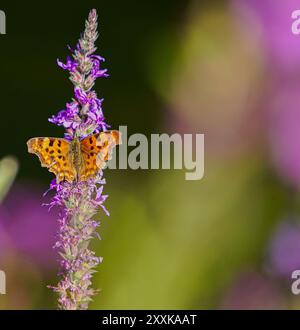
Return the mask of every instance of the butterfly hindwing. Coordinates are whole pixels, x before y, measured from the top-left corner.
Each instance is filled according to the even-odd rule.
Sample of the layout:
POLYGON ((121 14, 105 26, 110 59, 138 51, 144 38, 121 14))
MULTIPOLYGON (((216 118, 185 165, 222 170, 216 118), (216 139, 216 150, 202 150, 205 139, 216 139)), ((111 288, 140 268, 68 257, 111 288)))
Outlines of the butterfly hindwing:
POLYGON ((81 150, 83 162, 80 170, 79 177, 81 181, 87 180, 88 178, 92 177, 102 169, 105 165, 107 161, 111 158, 112 152, 113 147, 120 143, 120 133, 117 131, 108 131, 92 135, 85 138, 81 141, 81 150))
POLYGON ((99 135, 97 139, 97 144, 99 148, 100 146, 100 151, 97 155, 97 166, 101 169, 105 166, 106 162, 111 159, 112 155, 113 148, 117 145, 121 144, 121 134, 119 131, 113 130, 114 131, 105 132, 101 132, 99 135))
POLYGON ((39 157, 42 167, 47 167, 49 171, 55 174, 58 182, 65 180, 71 182, 75 179, 76 175, 76 171, 74 167, 72 162, 70 142, 65 139, 59 138, 39 137, 30 139, 27 143, 29 152, 35 154, 39 157))

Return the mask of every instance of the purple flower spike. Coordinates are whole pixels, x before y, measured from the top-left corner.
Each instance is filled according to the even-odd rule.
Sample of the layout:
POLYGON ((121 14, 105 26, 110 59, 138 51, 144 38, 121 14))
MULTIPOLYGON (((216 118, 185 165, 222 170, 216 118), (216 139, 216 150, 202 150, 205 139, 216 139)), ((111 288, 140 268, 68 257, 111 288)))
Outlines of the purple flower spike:
MULTIPOLYGON (((92 276, 96 268, 102 261, 102 257, 97 257, 93 251, 89 249, 89 243, 93 237, 100 237, 96 231, 100 223, 93 218, 100 208, 109 216, 104 203, 108 196, 103 194, 103 186, 105 182, 100 171, 96 176, 85 181, 62 182, 58 183, 54 179, 50 185, 50 191, 55 191, 55 195, 47 205, 50 209, 55 206, 60 210, 58 239, 54 246, 59 252, 60 258, 60 280, 58 284, 50 287, 58 294, 59 308, 68 310, 87 309, 92 297, 99 291, 91 288, 92 276)), ((72 52, 72 60, 69 56, 65 64, 58 60, 58 65, 65 70, 69 71, 70 79, 74 85, 74 97, 72 102, 66 104, 65 108, 49 119, 50 122, 66 129, 65 137, 71 140, 74 136, 81 138, 108 129, 103 115, 102 106, 103 99, 99 99, 93 88, 96 78, 108 76, 106 69, 99 68, 104 59, 98 55, 92 54, 96 51, 95 42, 98 36, 97 29, 97 14, 95 9, 90 11, 85 30, 78 43, 75 50, 69 48, 72 52)))
POLYGON ((78 65, 76 62, 71 60, 69 56, 68 55, 66 64, 62 63, 58 58, 57 61, 58 66, 59 66, 65 70, 69 70, 71 72, 75 71, 75 70, 78 65))
POLYGON ((49 120, 49 122, 53 123, 59 126, 63 126, 66 128, 70 128, 74 130, 79 126, 81 122, 81 118, 79 116, 79 107, 78 103, 74 101, 75 102, 69 103, 67 104, 65 110, 61 110, 56 116, 52 116, 49 120))
POLYGON ((97 17, 91 12, 87 22, 85 31, 82 37, 79 41, 75 50, 68 47, 73 53, 73 61, 68 56, 66 64, 58 61, 58 65, 64 69, 70 71, 70 79, 74 85, 74 92, 75 98, 73 102, 66 105, 66 109, 59 112, 56 116, 52 116, 49 120, 50 122, 68 129, 67 133, 65 134, 66 138, 72 138, 75 134, 80 137, 86 136, 92 133, 97 133, 102 130, 105 131, 109 126, 106 124, 102 109, 102 103, 103 99, 98 99, 96 92, 92 88, 97 78, 108 76, 107 69, 100 69, 100 64, 105 61, 103 57, 93 54, 96 49, 94 43, 98 37, 97 28, 97 17))
POLYGON ((101 77, 108 77, 109 75, 107 73, 107 69, 100 70, 100 60, 96 58, 94 58, 93 65, 93 67, 91 71, 91 76, 96 79, 96 78, 101 77))

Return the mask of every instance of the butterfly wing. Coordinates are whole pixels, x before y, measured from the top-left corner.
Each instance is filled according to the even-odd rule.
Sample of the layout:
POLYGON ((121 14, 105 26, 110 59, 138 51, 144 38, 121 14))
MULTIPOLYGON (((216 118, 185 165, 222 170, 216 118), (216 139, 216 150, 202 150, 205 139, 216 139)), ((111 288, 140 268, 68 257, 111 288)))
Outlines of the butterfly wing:
POLYGON ((103 132, 86 137, 81 142, 82 165, 79 172, 79 178, 82 182, 96 175, 105 165, 107 161, 111 158, 112 152, 113 147, 121 143, 121 136, 120 132, 116 131, 106 131, 108 132, 103 132))
POLYGON ((71 182, 75 179, 76 175, 76 171, 73 165, 71 153, 71 146, 70 142, 65 139, 60 138, 39 137, 35 138, 31 138, 27 143, 29 153, 35 154, 39 157, 42 167, 47 167, 49 171, 55 174, 58 182, 65 180, 71 182))

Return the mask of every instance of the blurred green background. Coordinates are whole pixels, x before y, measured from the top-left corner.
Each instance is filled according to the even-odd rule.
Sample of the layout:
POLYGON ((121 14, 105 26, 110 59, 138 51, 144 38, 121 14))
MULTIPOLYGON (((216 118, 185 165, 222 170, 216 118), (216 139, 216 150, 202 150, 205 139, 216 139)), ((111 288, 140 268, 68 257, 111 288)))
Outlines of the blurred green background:
POLYGON ((205 175, 201 181, 184 181, 184 170, 105 170, 105 193, 110 195, 105 205, 112 215, 108 219, 103 212, 99 212, 101 241, 94 240, 93 246, 104 259, 94 278, 94 286, 102 289, 91 305, 91 309, 123 309, 298 308, 300 300, 290 292, 291 272, 300 267, 300 242, 298 189, 300 181, 300 155, 298 145, 300 137, 300 38, 291 34, 290 12, 297 7, 297 1, 266 0, 216 1, 176 0, 154 1, 76 1, 14 3, 3 0, 0 5, 7 15, 7 35, 0 35, 1 111, 1 157, 12 155, 18 160, 19 170, 15 182, 0 207, 0 268, 7 273, 7 295, 0 295, 0 309, 56 309, 56 297, 45 285, 56 283, 58 266, 56 252, 51 249, 55 241, 56 213, 39 206, 48 198, 42 196, 52 178, 51 174, 40 167, 38 160, 27 152, 26 141, 33 136, 62 136, 64 131, 46 120, 65 106, 72 96, 72 86, 65 72, 56 66, 56 58, 64 59, 69 54, 66 45, 74 46, 84 27, 84 22, 90 9, 95 7, 100 15, 98 53, 105 58, 110 77, 96 82, 98 97, 104 97, 104 113, 109 124, 115 129, 126 124, 129 133, 205 133, 205 175))

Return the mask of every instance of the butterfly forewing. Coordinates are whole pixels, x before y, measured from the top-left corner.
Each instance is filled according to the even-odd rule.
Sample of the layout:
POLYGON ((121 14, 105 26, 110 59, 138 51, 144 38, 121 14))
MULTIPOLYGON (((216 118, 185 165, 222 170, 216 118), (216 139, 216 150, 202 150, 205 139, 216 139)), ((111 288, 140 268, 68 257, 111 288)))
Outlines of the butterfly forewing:
POLYGON ((111 157, 113 147, 120 143, 120 133, 117 131, 108 131, 92 135, 85 138, 81 141, 81 150, 83 162, 81 168, 79 172, 79 179, 82 181, 94 176, 104 167, 106 163, 111 157))
POLYGON ((76 171, 73 165, 71 153, 71 145, 69 141, 65 139, 59 138, 39 137, 30 139, 27 143, 29 152, 35 154, 39 157, 42 167, 47 167, 49 171, 55 174, 58 182, 65 180, 72 182, 76 177, 76 171))

